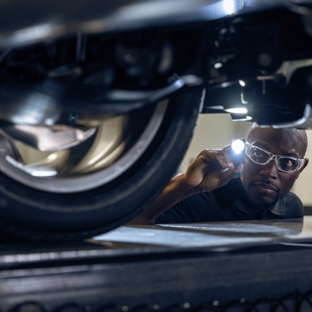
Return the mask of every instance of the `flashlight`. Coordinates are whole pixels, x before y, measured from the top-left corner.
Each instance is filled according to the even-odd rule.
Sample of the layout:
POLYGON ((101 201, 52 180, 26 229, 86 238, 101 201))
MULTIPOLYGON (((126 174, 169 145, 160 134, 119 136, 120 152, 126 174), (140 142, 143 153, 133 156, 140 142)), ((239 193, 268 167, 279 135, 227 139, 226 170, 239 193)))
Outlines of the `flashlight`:
MULTIPOLYGON (((244 157, 245 141, 244 139, 234 139, 231 144, 230 153, 232 161, 235 166, 242 165, 243 159, 244 157)), ((241 171, 241 169, 236 175, 235 177, 237 178, 240 177, 241 171)))

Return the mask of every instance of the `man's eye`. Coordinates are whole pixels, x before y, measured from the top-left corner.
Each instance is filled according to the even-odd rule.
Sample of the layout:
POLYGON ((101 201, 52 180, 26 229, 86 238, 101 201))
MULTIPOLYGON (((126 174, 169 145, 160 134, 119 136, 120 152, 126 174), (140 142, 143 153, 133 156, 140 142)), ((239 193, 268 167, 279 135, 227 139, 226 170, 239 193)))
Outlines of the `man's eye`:
POLYGON ((296 169, 298 165, 298 161, 293 159, 287 158, 282 158, 280 161, 280 166, 281 166, 283 170, 289 171, 294 170, 296 169))
POLYGON ((261 150, 255 149, 252 150, 252 155, 255 157, 263 157, 264 155, 264 154, 261 150))

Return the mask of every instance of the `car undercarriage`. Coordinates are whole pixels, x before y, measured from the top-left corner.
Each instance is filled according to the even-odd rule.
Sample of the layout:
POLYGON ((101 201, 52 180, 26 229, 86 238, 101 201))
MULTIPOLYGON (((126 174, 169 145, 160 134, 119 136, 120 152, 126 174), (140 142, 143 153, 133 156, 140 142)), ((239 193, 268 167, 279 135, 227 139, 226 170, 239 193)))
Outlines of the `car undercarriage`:
POLYGON ((229 114, 233 121, 255 122, 264 127, 310 129, 312 125, 312 1, 219 0, 119 1, 60 1, 12 0, 0 2, 0 214, 2 283, 0 306, 5 311, 200 311, 301 311, 311 309, 310 264, 310 218, 279 223, 288 232, 271 233, 280 226, 273 223, 247 224, 226 224, 213 229, 208 223, 201 228, 184 226, 167 229, 155 226, 145 228, 125 226, 155 200, 176 172, 193 136, 199 114, 229 114), (167 246, 166 230, 183 238, 180 246, 167 246), (159 241, 140 241, 140 235, 160 236, 159 241), (207 243, 191 246, 202 234, 207 243), (114 284, 121 273, 122 284, 114 284), (28 285, 41 281, 27 292, 28 285), (166 266, 172 270, 166 279, 166 266), (115 242, 110 235, 121 235, 115 242), (254 287, 250 291, 248 283, 251 279, 254 287), (267 260, 271 258, 275 259, 271 267, 267 260), (63 298, 58 292, 58 288, 65 292, 63 298), (47 290, 44 296, 38 287, 47 290), (41 305, 41 299, 51 307, 41 305), (279 265, 286 258, 285 266, 279 265))

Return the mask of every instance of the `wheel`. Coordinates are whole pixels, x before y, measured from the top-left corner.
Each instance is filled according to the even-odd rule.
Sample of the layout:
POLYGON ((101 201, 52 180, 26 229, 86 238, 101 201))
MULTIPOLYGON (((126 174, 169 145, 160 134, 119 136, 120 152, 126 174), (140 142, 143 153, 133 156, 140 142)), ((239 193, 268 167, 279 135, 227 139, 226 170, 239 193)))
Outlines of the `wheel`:
POLYGON ((17 240, 48 241, 79 240, 103 233, 125 224, 135 217, 155 199, 176 172, 190 142, 200 109, 203 90, 197 89, 190 89, 175 94, 164 100, 124 116, 119 116, 103 121, 94 134, 78 145, 58 152, 31 152, 32 158, 28 155, 31 148, 18 142, 2 137, 0 143, 0 164, 1 168, 0 179, 0 230, 3 236, 17 240))

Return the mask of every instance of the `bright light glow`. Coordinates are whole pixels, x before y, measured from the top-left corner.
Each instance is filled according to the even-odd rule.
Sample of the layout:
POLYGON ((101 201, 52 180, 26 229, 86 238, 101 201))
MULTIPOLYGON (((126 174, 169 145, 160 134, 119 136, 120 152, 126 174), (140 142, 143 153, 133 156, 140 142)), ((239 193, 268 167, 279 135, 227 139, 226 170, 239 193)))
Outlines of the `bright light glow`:
POLYGON ((54 29, 52 25, 50 24, 42 24, 44 25, 39 25, 21 30, 16 32, 13 38, 14 41, 19 42, 24 42, 36 40, 41 40, 39 39, 45 38, 51 35, 54 29))
POLYGON ((210 106, 209 109, 220 110, 224 110, 224 106, 220 105, 215 105, 217 106, 210 106))
POLYGON ((215 63, 214 66, 215 69, 221 68, 223 65, 222 63, 215 63))
MULTIPOLYGON (((26 125, 26 124, 31 125, 35 125, 44 118, 44 114, 46 109, 50 107, 52 112, 55 105, 55 101, 50 96, 46 95, 36 92, 31 92, 26 95, 23 101, 23 105, 18 109, 18 114, 16 114, 12 118, 13 123, 17 124, 26 125)), ((59 116, 54 116, 50 118, 50 122, 54 123, 53 120, 59 116)))
POLYGON ((47 168, 46 170, 42 169, 43 170, 33 170, 28 172, 26 171, 28 173, 35 177, 48 177, 57 175, 57 171, 53 170, 54 169, 47 168))
POLYGON ((239 83, 243 88, 246 84, 243 80, 239 80, 239 83))
POLYGON ((47 157, 47 161, 50 162, 52 162, 56 160, 57 158, 57 153, 53 153, 51 154, 47 157))
POLYGON ((240 139, 237 139, 232 142, 231 147, 235 154, 239 154, 244 150, 245 146, 245 145, 244 141, 240 139))
POLYGON ((35 177, 48 177, 57 175, 58 173, 57 171, 51 168, 47 167, 31 168, 31 165, 28 166, 21 163, 15 160, 15 159, 8 155, 5 156, 6 161, 15 167, 35 177))
POLYGON ((224 9, 227 14, 233 14, 235 11, 235 5, 234 0, 223 0, 223 5, 224 9))
POLYGON ((53 118, 48 118, 45 120, 45 124, 49 126, 51 126, 55 123, 54 122, 53 118))
POLYGON ((235 107, 237 108, 233 108, 225 109, 225 111, 233 114, 246 114, 248 112, 246 108, 240 107, 235 107))

